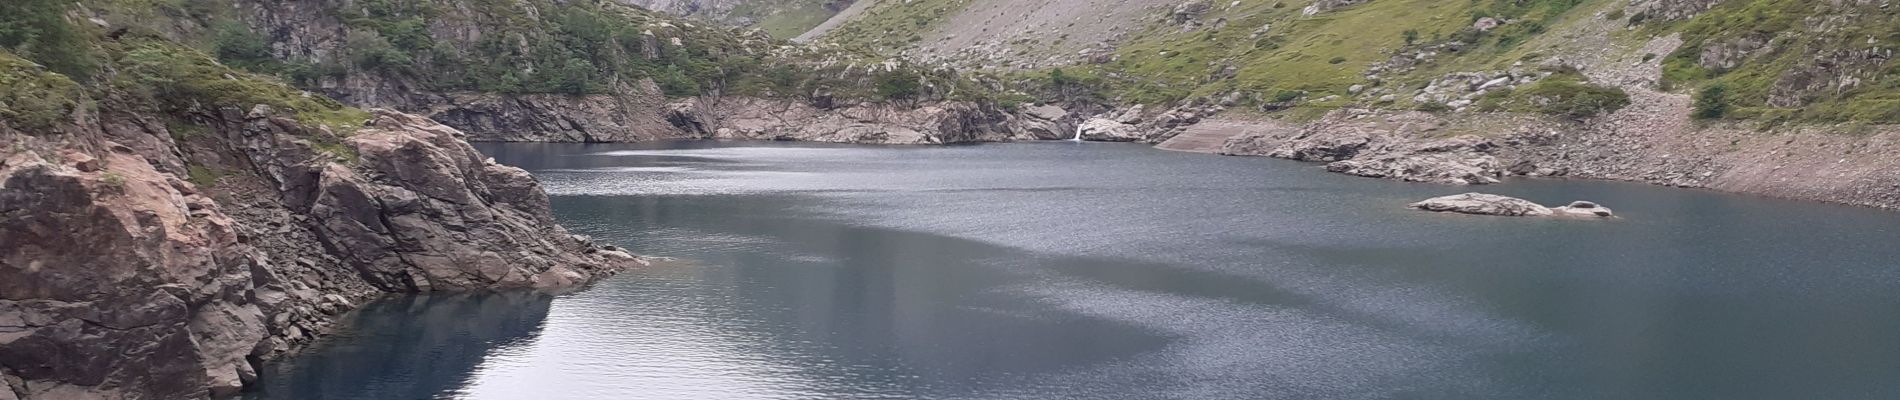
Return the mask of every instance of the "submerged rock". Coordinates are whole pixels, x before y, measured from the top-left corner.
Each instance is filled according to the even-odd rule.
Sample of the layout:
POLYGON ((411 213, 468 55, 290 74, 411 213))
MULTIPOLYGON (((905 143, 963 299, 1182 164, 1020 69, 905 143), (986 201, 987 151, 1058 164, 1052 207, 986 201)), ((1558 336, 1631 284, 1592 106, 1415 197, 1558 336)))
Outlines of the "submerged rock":
POLYGON ((1586 217, 1614 217, 1613 211, 1596 203, 1587 201, 1575 201, 1566 206, 1552 208, 1552 211, 1558 215, 1564 215, 1586 217))
POLYGON ((1433 198, 1410 204, 1409 207, 1434 212, 1449 212, 1479 215, 1514 216, 1529 216, 1538 217, 1547 216, 1570 217, 1612 217, 1613 213, 1609 209, 1592 202, 1584 201, 1573 202, 1566 206, 1553 208, 1543 206, 1527 200, 1505 196, 1481 193, 1466 193, 1433 198))

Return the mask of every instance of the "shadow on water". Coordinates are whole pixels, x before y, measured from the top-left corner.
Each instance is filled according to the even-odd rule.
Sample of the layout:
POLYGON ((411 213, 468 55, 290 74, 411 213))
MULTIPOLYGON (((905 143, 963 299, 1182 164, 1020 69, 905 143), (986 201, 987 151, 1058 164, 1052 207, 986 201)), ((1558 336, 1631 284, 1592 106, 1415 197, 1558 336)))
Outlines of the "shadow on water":
POLYGON ((371 303, 347 316, 336 332, 289 359, 266 364, 261 373, 261 383, 242 398, 246 399, 307 400, 383 399, 422 399, 439 397, 463 385, 491 353, 513 347, 530 345, 541 330, 555 295, 528 291, 514 291, 497 293, 394 296, 371 303))

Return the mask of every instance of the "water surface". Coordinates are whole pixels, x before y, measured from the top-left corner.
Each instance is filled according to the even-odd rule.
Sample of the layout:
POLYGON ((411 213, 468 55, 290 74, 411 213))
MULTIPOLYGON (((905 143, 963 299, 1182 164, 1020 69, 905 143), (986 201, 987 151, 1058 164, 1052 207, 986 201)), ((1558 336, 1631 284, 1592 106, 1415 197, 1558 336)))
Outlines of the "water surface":
POLYGON ((1166 152, 1133 145, 1050 143, 931 147, 685 142, 636 144, 489 144, 480 147, 499 161, 527 168, 547 185, 557 216, 573 231, 646 253, 686 257, 695 263, 631 271, 580 293, 425 297, 378 304, 355 314, 350 328, 297 359, 269 366, 259 399, 445 398, 488 399, 1175 398, 1194 399, 1860 399, 1900 397, 1900 218, 1874 210, 1610 182, 1516 181, 1482 190, 1555 204, 1586 198, 1614 207, 1624 218, 1608 222, 1425 214, 1402 207, 1411 201, 1470 189, 1329 175, 1308 163, 1166 152))

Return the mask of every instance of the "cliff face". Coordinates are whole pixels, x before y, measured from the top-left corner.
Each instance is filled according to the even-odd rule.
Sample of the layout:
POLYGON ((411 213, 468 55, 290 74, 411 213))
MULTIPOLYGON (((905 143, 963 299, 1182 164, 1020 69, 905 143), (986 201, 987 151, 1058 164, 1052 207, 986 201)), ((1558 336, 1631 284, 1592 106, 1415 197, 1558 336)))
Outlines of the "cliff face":
POLYGON ((949 101, 918 105, 868 103, 820 106, 807 101, 779 99, 702 97, 672 103, 667 119, 676 127, 699 137, 746 140, 791 140, 848 143, 891 144, 934 144, 1065 139, 1073 136, 1077 116, 1057 106, 1026 106, 1022 111, 1009 111, 984 103, 949 101))
POLYGON ((11 83, 0 123, 0 145, 8 149, 0 167, 0 303, 0 398, 190 399, 230 395, 255 378, 259 362, 284 354, 323 332, 337 315, 382 293, 568 287, 585 283, 644 262, 627 253, 568 233, 553 221, 544 192, 523 170, 491 163, 466 144, 460 132, 417 116, 390 111, 374 111, 367 123, 346 133, 309 123, 267 105, 161 112, 133 96, 112 90, 70 104, 51 121, 24 119, 15 89, 61 85, 64 80, 0 54, 10 68, 0 75, 11 83))
MULTIPOLYGON (((447 0, 418 1, 411 8, 385 7, 357 13, 346 1, 239 0, 235 18, 249 25, 274 62, 312 65, 325 72, 300 85, 353 105, 390 108, 425 116, 468 133, 473 141, 621 142, 682 138, 751 138, 888 143, 939 143, 1067 137, 1070 116, 993 106, 994 101, 950 95, 979 90, 952 71, 922 70, 831 49, 791 46, 756 33, 704 25, 610 4, 579 5, 559 2, 527 1, 498 6, 447 0), (392 67, 379 56, 365 59, 363 47, 388 46, 382 42, 414 42, 394 49, 403 61, 392 67), (681 125, 679 109, 690 109, 699 126, 681 125), (577 64, 588 67, 571 75, 545 73, 577 64), (511 76, 496 80, 467 74, 511 76), (903 93, 882 93, 886 84, 903 93)), ((686 7, 683 2, 658 5, 686 7)))
MULTIPOLYGON (((304 82, 304 87, 352 105, 389 108, 422 115, 470 133, 473 140, 591 142, 639 141, 683 137, 663 121, 666 94, 650 80, 614 77, 584 76, 599 86, 581 93, 503 93, 523 88, 499 87, 489 91, 432 76, 437 64, 486 63, 506 71, 478 71, 472 68, 459 73, 512 74, 557 68, 553 61, 534 59, 531 47, 559 40, 541 18, 550 18, 559 7, 547 2, 522 2, 508 6, 480 7, 457 1, 424 1, 415 9, 386 10, 382 17, 350 17, 350 2, 326 1, 239 0, 236 18, 252 26, 276 60, 315 65, 330 72, 304 82), (361 62, 363 42, 379 43, 378 28, 392 24, 419 24, 416 36, 442 50, 397 48, 409 63, 395 66, 361 62), (481 52, 498 45, 506 50, 494 50, 522 60, 494 60, 481 52)), ((633 38, 611 38, 625 43, 602 43, 615 58, 650 60, 690 51, 687 45, 700 46, 698 41, 683 41, 695 32, 683 26, 628 17, 614 21, 643 33, 633 38)), ((702 31, 698 33, 731 39, 737 35, 702 31)))

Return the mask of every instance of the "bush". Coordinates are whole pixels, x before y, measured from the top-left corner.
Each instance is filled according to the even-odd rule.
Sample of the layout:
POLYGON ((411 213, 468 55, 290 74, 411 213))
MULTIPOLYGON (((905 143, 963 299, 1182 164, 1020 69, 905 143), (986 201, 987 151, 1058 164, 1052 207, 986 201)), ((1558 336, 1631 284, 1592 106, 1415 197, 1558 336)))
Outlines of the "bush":
POLYGON ((1719 83, 1702 88, 1695 97, 1693 113, 1693 117, 1699 119, 1712 119, 1721 118, 1728 114, 1729 108, 1727 97, 1727 87, 1719 83))
POLYGON ((1283 91, 1276 92, 1271 102, 1276 103, 1284 103, 1296 100, 1304 94, 1300 91, 1290 90, 1281 90, 1283 91))
POLYGON ((651 77, 667 96, 675 97, 694 96, 702 93, 699 83, 688 77, 676 67, 668 66, 653 74, 651 77))
POLYGON ((277 73, 284 69, 271 53, 269 45, 263 37, 254 33, 241 23, 230 22, 218 25, 213 41, 214 54, 219 61, 229 66, 261 73, 277 73))
POLYGON ((921 86, 916 77, 905 71, 893 71, 879 74, 873 78, 877 96, 888 99, 912 99, 921 94, 921 86))
POLYGON ((380 70, 388 72, 408 72, 414 67, 413 57, 405 51, 397 48, 389 41, 375 31, 351 29, 345 37, 345 52, 356 65, 362 68, 380 70))
POLYGON ((1050 84, 1060 87, 1075 83, 1075 79, 1069 76, 1060 68, 1052 68, 1048 74, 1048 79, 1050 84))

